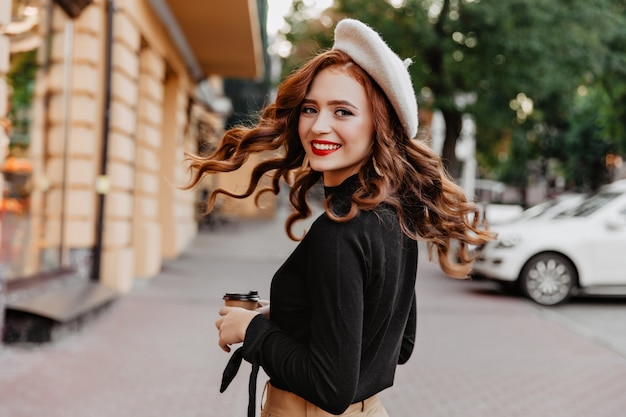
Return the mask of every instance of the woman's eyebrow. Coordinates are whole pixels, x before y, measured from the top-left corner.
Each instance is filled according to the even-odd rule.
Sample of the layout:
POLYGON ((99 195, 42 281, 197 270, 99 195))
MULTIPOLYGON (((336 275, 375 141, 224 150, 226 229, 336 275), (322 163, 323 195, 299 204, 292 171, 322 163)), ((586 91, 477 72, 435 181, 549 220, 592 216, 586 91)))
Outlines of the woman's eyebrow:
MULTIPOLYGON (((358 109, 358 107, 347 100, 331 100, 327 102, 328 105, 332 105, 334 106, 338 105, 350 107, 354 109, 358 109)), ((303 104, 306 103, 317 104, 317 101, 313 99, 308 98, 304 98, 303 100, 303 104)))
POLYGON ((339 105, 351 107, 355 109, 358 109, 358 107, 347 100, 332 100, 327 103, 330 105, 339 105))

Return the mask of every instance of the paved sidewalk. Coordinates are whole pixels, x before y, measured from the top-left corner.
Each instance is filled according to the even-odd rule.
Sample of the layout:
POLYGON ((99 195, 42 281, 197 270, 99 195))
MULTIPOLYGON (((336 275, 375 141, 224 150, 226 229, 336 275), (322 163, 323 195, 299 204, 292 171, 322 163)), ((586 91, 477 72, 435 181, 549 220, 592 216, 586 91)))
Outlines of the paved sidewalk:
MULTIPOLYGON (((296 244, 285 238, 282 212, 274 222, 243 222, 200 234, 181 258, 167 263, 159 276, 142 284, 82 331, 54 344, 32 348, 0 347, 0 417, 244 417, 247 405, 247 363, 224 394, 218 393, 221 374, 229 356, 217 347, 215 323, 223 292, 259 290, 262 296, 268 296, 270 277, 296 244)), ((418 339, 415 353, 407 365, 399 367, 395 386, 381 394, 391 417, 579 417, 623 417, 626 409, 626 358, 556 323, 539 316, 531 304, 509 297, 495 297, 480 283, 454 281, 443 277, 434 265, 422 258, 418 281, 418 339)), ((259 374, 259 397, 265 377, 259 374)))

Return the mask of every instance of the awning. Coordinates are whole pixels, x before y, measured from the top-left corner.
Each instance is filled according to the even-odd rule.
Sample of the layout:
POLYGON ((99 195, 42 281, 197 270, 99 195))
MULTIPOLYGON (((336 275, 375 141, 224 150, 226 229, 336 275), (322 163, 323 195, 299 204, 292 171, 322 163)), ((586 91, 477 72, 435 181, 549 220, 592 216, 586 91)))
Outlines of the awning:
POLYGON ((148 0, 169 32, 171 37, 185 57, 192 76, 198 81, 211 75, 219 75, 224 77, 254 79, 262 77, 263 69, 262 39, 258 12, 256 4, 257 0, 219 0, 203 1, 181 0, 148 0))

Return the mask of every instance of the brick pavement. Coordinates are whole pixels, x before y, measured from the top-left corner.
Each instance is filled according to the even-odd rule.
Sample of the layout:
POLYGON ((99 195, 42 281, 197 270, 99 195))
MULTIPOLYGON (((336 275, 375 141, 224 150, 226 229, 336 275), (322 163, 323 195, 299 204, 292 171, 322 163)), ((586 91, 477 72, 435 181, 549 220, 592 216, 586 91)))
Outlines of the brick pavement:
MULTIPOLYGON (((217 345, 214 321, 224 292, 257 289, 264 295, 268 293, 270 276, 295 245, 284 236, 282 220, 280 215, 274 223, 246 222, 228 225, 216 231, 200 234, 189 249, 177 260, 168 262, 158 276, 139 285, 101 317, 78 333, 45 347, 0 347, 0 417, 157 417, 244 416, 247 402, 247 363, 224 395, 218 392, 221 374, 228 357, 217 345)), ((456 281, 442 277, 436 266, 423 259, 420 265, 418 284, 418 340, 415 353, 408 364, 399 367, 395 386, 383 393, 382 398, 391 417, 473 417, 622 417, 626 409, 626 358, 554 322, 539 316, 533 306, 521 300, 499 296, 482 283, 456 281)), ((259 388, 265 379, 262 373, 259 378, 259 388)))

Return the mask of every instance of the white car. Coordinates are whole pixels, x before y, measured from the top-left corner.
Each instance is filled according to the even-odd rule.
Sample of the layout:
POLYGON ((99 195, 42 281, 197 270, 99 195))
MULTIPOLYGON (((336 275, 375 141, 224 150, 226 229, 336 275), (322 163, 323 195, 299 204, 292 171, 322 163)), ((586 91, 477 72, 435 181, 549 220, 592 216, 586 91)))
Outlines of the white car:
POLYGON ((550 219, 558 216, 567 211, 572 209, 580 204, 584 200, 585 196, 582 194, 575 194, 563 194, 526 209, 517 217, 512 220, 515 221, 521 221, 543 219, 550 219))
POLYGON ((596 194, 584 200, 576 207, 554 218, 518 222, 492 227, 499 237, 478 250, 473 270, 474 275, 514 285, 530 298, 541 305, 554 305, 565 302, 570 296, 578 294, 607 295, 626 295, 626 184, 614 183, 604 187, 596 194))

